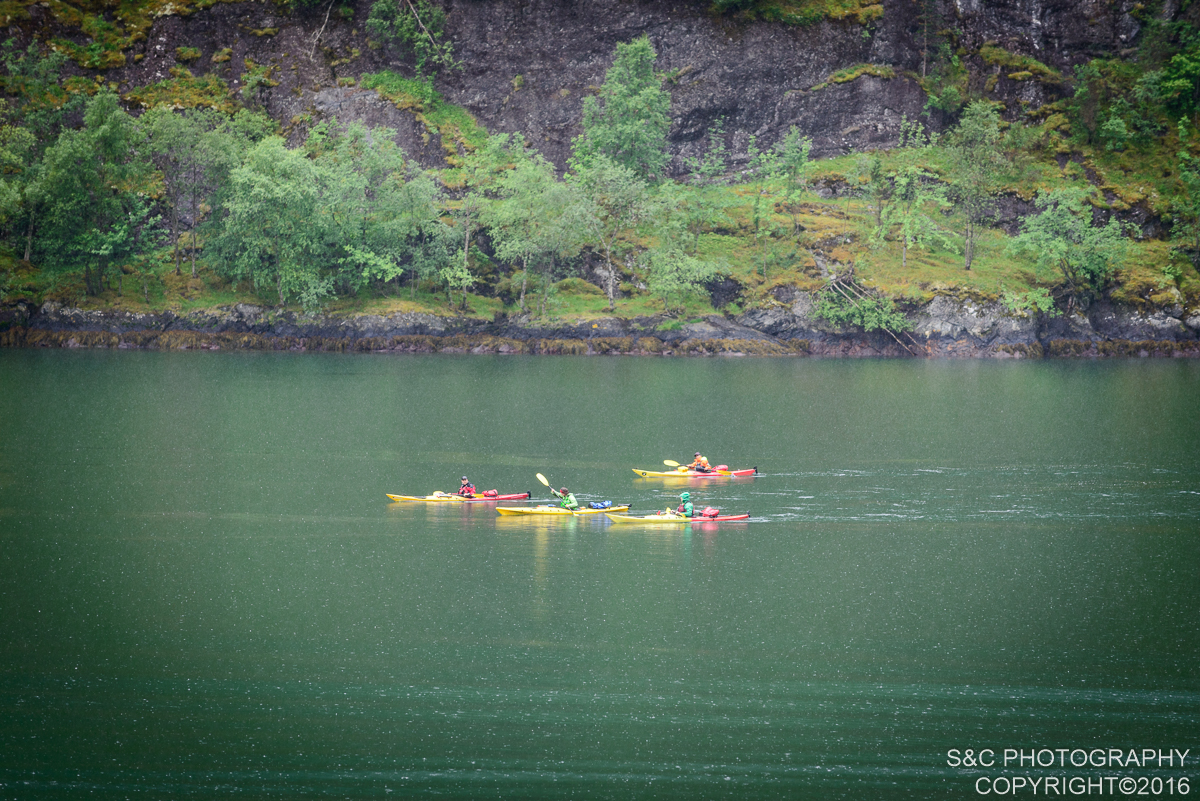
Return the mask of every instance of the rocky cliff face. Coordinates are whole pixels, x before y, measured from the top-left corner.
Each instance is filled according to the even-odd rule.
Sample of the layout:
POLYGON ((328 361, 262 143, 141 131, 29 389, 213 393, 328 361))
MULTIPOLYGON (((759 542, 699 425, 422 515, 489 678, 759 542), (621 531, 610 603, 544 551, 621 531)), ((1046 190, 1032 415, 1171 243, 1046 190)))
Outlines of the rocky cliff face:
MULTIPOLYGON (((774 143, 794 124, 814 141, 814 155, 827 156, 895 144, 901 117, 917 118, 926 98, 913 76, 922 68, 917 3, 905 0, 884 1, 882 17, 867 25, 830 20, 809 26, 743 21, 710 14, 706 1, 589 0, 446 0, 448 33, 464 68, 439 77, 438 88, 452 102, 468 109, 491 131, 520 132, 561 168, 580 129, 582 99, 602 83, 616 44, 646 33, 654 44, 672 96, 671 148, 675 172, 702 149, 705 132, 719 118, 724 119, 731 153, 743 155, 749 135, 774 143), (869 76, 812 90, 835 71, 862 63, 890 65, 898 77, 885 79, 869 76)), ((246 58, 276 66, 271 77, 280 83, 265 93, 266 108, 299 136, 312 120, 330 116, 393 128, 400 145, 429 166, 442 162, 441 144, 407 113, 363 90, 337 84, 365 73, 389 68, 408 73, 408 66, 369 46, 363 31, 371 0, 355 0, 352 16, 289 16, 268 2, 221 3, 187 17, 161 16, 135 52, 142 59, 108 74, 125 90, 166 78, 173 66, 187 66, 199 73, 214 69, 238 89, 246 58), (202 58, 185 65, 176 64, 177 44, 200 48, 202 58), (212 63, 212 58, 227 47, 229 60, 212 63)), ((1134 42, 1138 31, 1131 0, 1070 2, 1027 0, 954 0, 940 4, 940 15, 968 54, 989 42, 1063 70, 1090 57, 1114 53, 1134 42)), ((1052 100, 1059 89, 1041 82, 1010 80, 999 66, 989 66, 973 56, 976 76, 996 76, 989 95, 1015 109, 1052 100)))

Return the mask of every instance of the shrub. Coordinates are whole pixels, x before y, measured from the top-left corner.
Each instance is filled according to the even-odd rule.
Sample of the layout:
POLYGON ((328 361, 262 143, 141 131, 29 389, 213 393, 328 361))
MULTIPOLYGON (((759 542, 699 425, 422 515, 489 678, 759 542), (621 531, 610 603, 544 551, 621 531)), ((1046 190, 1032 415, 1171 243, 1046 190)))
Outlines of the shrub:
POLYGON ((574 277, 561 280, 554 285, 557 291, 563 295, 586 296, 599 296, 604 294, 603 290, 595 285, 580 278, 574 277))

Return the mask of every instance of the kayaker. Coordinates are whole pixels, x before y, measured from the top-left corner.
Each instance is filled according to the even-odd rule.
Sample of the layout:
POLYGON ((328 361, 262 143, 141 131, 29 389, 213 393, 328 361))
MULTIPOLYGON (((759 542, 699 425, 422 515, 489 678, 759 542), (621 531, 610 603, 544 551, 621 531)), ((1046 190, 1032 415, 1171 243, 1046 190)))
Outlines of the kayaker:
POLYGON ((687 468, 703 473, 708 473, 713 471, 706 457, 705 457, 698 452, 694 456, 694 460, 691 464, 687 465, 687 468))
POLYGON ((694 517, 694 509, 693 504, 690 500, 690 493, 686 491, 683 491, 680 496, 681 503, 676 510, 678 513, 688 517, 694 517))
POLYGON ((560 506, 565 509, 576 510, 580 507, 573 494, 565 487, 557 491, 551 488, 551 493, 561 500, 560 506))
POLYGON ((461 480, 460 488, 457 494, 467 498, 473 498, 476 492, 476 488, 469 481, 467 476, 463 476, 461 480))

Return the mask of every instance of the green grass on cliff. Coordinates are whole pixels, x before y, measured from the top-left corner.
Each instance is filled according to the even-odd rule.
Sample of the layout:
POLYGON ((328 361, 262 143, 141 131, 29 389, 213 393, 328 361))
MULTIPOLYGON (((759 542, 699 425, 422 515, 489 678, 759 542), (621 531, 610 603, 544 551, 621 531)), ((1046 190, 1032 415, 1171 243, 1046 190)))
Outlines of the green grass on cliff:
POLYGON ((376 91, 381 96, 393 102, 397 108, 410 111, 431 133, 437 134, 447 155, 447 162, 456 167, 460 162, 459 147, 468 152, 481 148, 487 139, 487 132, 466 109, 447 102, 432 86, 430 82, 405 77, 390 71, 364 74, 360 80, 362 87, 376 91))
POLYGON ((867 24, 882 18, 884 11, 882 3, 865 0, 713 0, 710 8, 714 14, 749 20, 762 20, 793 25, 808 26, 827 20, 855 22, 861 24, 867 24))

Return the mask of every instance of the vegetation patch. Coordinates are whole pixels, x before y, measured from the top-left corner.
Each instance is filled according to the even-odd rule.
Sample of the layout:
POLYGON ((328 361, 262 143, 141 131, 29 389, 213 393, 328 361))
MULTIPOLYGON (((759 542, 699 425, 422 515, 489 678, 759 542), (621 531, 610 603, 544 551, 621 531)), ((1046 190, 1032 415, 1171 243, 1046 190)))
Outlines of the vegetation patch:
POLYGON ((1022 343, 1014 344, 1002 344, 996 347, 997 352, 1007 354, 1017 358, 1040 359, 1045 355, 1044 350, 1040 343, 1026 344, 1022 343))
POLYGON ((869 75, 885 79, 892 79, 896 77, 895 69, 888 65, 883 65, 862 63, 857 65, 839 70, 831 74, 822 82, 811 87, 809 91, 819 91, 828 87, 832 84, 838 84, 849 83, 865 75, 869 75))
POLYGON ((235 2, 239 0, 101 0, 97 2, 75 3, 58 0, 6 0, 0 4, 0 20, 9 25, 29 19, 28 8, 36 3, 47 7, 55 22, 64 28, 77 31, 91 41, 82 44, 63 38, 51 39, 51 45, 81 67, 100 70, 123 66, 126 62, 124 51, 139 41, 144 41, 155 18, 171 15, 186 16, 221 2, 235 2))
POLYGON ((198 78, 184 67, 175 67, 170 70, 171 78, 148 86, 134 89, 123 96, 126 101, 148 108, 162 104, 175 109, 193 108, 212 108, 232 115, 238 108, 225 82, 212 73, 198 78))
POLYGON ((714 0, 710 8, 713 13, 733 16, 748 20, 762 20, 802 26, 813 25, 825 20, 847 21, 866 25, 883 17, 883 4, 861 0, 714 0))
POLYGON ((460 147, 466 153, 472 152, 483 146, 487 139, 487 132, 466 109, 449 103, 433 88, 431 79, 410 79, 388 70, 378 73, 367 73, 362 76, 360 83, 364 88, 371 89, 392 102, 400 109, 410 111, 430 132, 439 135, 448 163, 454 166, 461 165, 460 147))
POLYGON ((555 284, 555 288, 559 294, 567 295, 586 296, 602 296, 604 293, 602 289, 594 284, 577 277, 571 277, 560 281, 555 284))
POLYGON ((1015 80, 1027 80, 1034 78, 1041 82, 1049 84, 1060 84, 1064 81, 1062 74, 1031 57, 1012 53, 992 44, 986 44, 979 50, 979 54, 986 64, 999 66, 1003 69, 1010 70, 1009 77, 1015 80))

